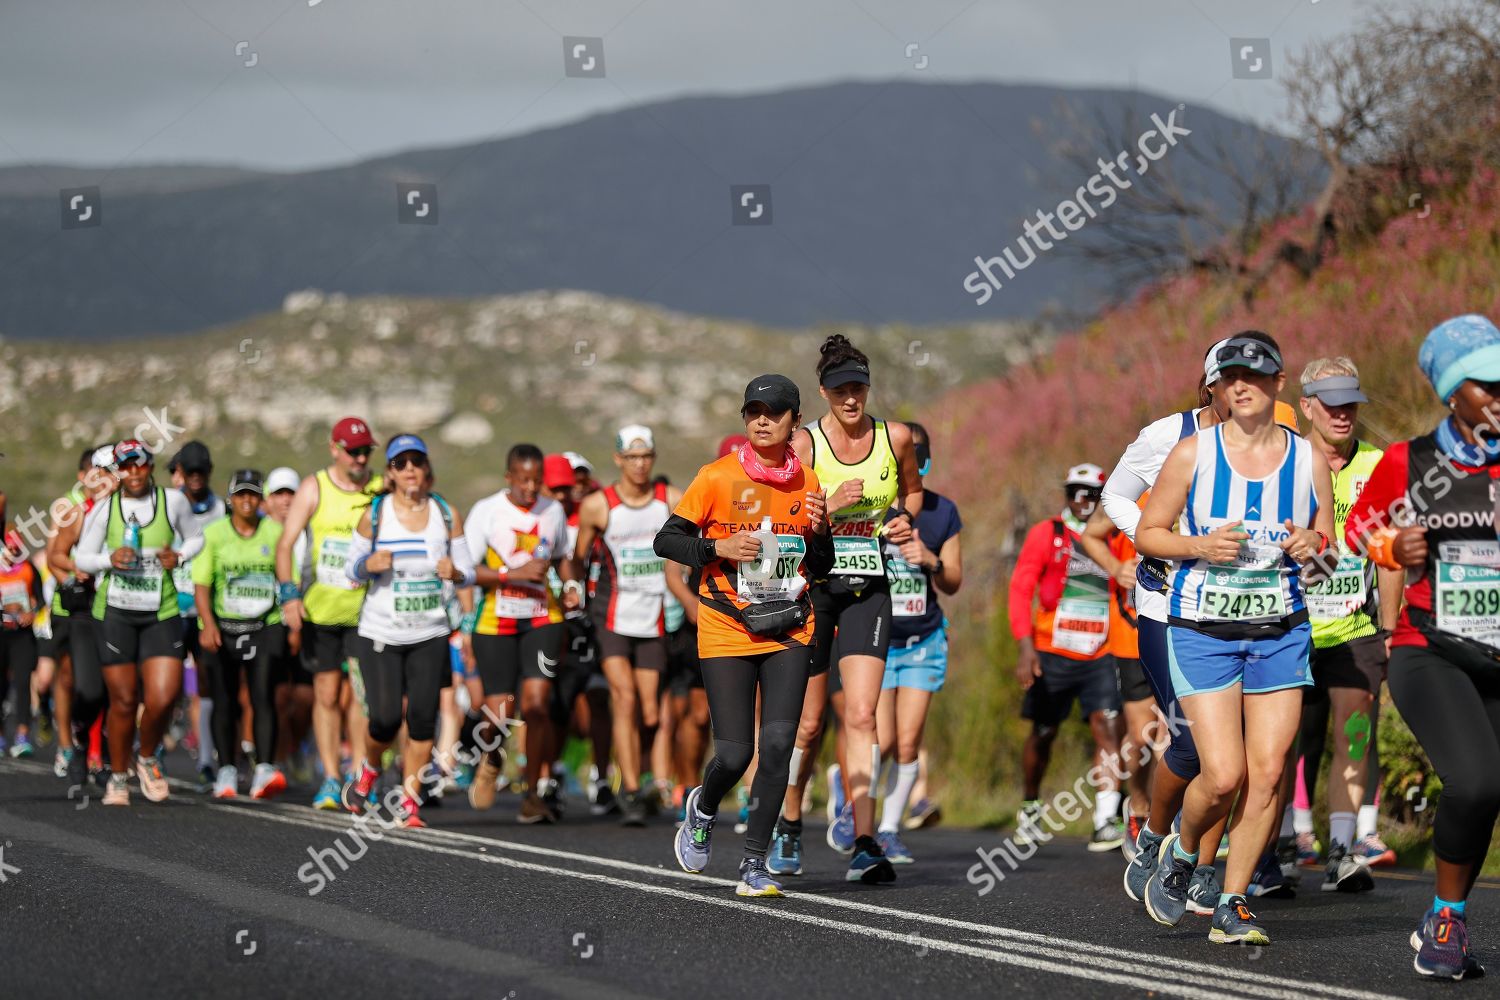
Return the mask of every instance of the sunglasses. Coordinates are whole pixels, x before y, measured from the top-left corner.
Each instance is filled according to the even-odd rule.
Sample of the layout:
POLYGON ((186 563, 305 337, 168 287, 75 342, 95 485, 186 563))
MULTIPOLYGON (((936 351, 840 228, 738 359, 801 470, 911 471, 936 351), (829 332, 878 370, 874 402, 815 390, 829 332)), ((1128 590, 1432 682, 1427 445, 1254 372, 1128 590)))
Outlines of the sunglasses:
POLYGON ((1068 491, 1070 499, 1076 502, 1080 502, 1088 500, 1097 501, 1101 499, 1102 495, 1102 489, 1094 488, 1075 487, 1068 491))
POLYGON ((354 448, 345 448, 346 453, 352 457, 358 458, 363 457, 369 457, 374 449, 370 446, 361 446, 354 448))
POLYGON ((1252 341, 1243 341, 1225 345, 1216 352, 1215 361, 1220 367, 1243 366, 1258 372, 1269 373, 1279 372, 1282 368, 1282 361, 1277 352, 1262 344, 1252 341))
POLYGON ((430 466, 427 457, 417 453, 402 453, 390 461, 390 467, 396 471, 402 471, 411 466, 424 469, 430 466))

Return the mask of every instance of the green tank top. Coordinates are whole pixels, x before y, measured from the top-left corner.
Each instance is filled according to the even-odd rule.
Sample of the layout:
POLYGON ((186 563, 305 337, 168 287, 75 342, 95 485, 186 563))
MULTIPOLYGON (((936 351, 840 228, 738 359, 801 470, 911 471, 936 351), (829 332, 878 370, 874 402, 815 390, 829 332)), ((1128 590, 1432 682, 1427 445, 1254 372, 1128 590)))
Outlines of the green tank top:
MULTIPOLYGON (((164 569, 155 554, 162 549, 170 547, 175 534, 168 517, 166 491, 158 486, 154 490, 152 515, 149 521, 140 525, 140 556, 133 570, 108 569, 98 578, 92 617, 102 621, 107 607, 126 612, 155 612, 159 619, 173 618, 179 615, 172 574, 164 569)), ((106 552, 113 552, 124 544, 127 525, 122 513, 121 493, 117 491, 109 499, 105 542, 106 552)))
POLYGON ((366 587, 346 579, 345 567, 352 534, 374 497, 382 488, 382 478, 376 474, 362 491, 346 491, 335 485, 325 469, 316 474, 319 487, 319 503, 309 522, 309 546, 313 572, 303 598, 307 619, 316 625, 339 626, 357 626, 366 587))
POLYGON ((211 589, 215 617, 222 619, 251 621, 260 619, 269 625, 280 623, 281 615, 276 600, 275 549, 282 533, 282 526, 269 517, 262 517, 253 535, 247 538, 234 529, 231 518, 225 517, 204 527, 205 544, 202 552, 192 560, 192 579, 195 586, 205 586, 211 589))
MULTIPOLYGON (((63 618, 68 617, 70 613, 63 606, 61 602, 61 581, 57 581, 50 604, 50 612, 53 618, 63 618)), ((82 483, 75 483, 62 498, 72 505, 83 503, 86 493, 82 483)))
POLYGON ((1364 441, 1357 441, 1355 453, 1344 467, 1333 474, 1334 512, 1335 530, 1333 542, 1339 553, 1339 562, 1332 578, 1306 590, 1305 598, 1312 628, 1313 643, 1316 648, 1334 647, 1354 639, 1375 634, 1378 626, 1369 613, 1375 583, 1373 565, 1366 559, 1352 553, 1344 542, 1345 523, 1353 505, 1383 455, 1382 450, 1364 441))
POLYGON ((821 420, 807 427, 812 440, 812 466, 821 486, 831 495, 845 481, 856 478, 863 480, 863 494, 860 500, 841 510, 829 512, 835 550, 835 563, 830 575, 852 577, 884 577, 884 564, 878 532, 888 511, 896 502, 899 490, 899 469, 885 420, 873 420, 872 444, 869 453, 857 463, 846 464, 838 460, 822 428, 821 420))

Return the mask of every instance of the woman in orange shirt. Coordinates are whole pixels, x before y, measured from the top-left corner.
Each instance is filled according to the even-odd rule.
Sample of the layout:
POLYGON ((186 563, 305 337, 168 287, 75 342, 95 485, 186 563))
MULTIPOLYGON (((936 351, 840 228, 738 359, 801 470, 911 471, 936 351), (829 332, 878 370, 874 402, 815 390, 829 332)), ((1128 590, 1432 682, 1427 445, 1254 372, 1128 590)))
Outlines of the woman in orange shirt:
POLYGON ((707 867, 718 804, 745 773, 757 748, 755 725, 757 689, 761 700, 760 759, 751 790, 751 803, 738 896, 783 896, 766 866, 766 852, 785 788, 813 650, 813 612, 807 592, 808 581, 831 570, 834 554, 826 513, 826 497, 813 470, 802 464, 788 443, 800 419, 800 394, 794 382, 782 375, 762 375, 747 384, 742 411, 749 442, 700 470, 654 542, 657 555, 703 572, 699 590, 698 649, 712 720, 715 755, 705 770, 703 784, 689 792, 684 803, 685 819, 673 847, 683 870, 698 873, 707 867), (762 540, 774 534, 776 552, 762 552, 762 540))

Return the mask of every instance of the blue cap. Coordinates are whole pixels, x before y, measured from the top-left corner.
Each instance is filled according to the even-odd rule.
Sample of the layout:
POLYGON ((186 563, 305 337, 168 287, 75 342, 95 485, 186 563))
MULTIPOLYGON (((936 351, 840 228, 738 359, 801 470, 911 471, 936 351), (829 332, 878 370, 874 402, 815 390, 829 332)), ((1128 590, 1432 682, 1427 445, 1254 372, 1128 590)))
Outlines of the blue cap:
POLYGON ((425 456, 429 454, 427 447, 420 437, 409 434, 404 434, 396 437, 389 442, 386 451, 387 462, 392 461, 398 455, 404 452, 416 452, 425 456))
POLYGON ((1430 331, 1419 350, 1418 364, 1441 400, 1447 402, 1462 382, 1468 379, 1490 382, 1500 381, 1500 330, 1488 319, 1475 313, 1445 320, 1430 331))

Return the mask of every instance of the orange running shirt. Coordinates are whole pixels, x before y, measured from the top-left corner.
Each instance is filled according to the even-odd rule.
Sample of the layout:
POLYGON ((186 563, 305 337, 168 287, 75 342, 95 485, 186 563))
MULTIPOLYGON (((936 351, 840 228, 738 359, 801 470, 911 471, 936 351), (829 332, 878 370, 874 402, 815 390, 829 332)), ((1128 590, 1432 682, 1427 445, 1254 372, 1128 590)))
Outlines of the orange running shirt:
MULTIPOLYGON (((816 474, 806 464, 788 485, 756 483, 748 478, 734 452, 702 468, 689 486, 673 513, 698 525, 704 538, 718 540, 738 531, 758 531, 764 517, 771 517, 773 530, 784 539, 781 548, 784 555, 799 544, 805 545, 810 529, 804 503, 806 495, 821 489, 816 474)), ((784 636, 766 637, 749 634, 737 620, 706 605, 700 605, 698 628, 699 658, 756 656, 810 644, 813 640, 813 616, 800 628, 784 636)), ((717 558, 703 568, 699 596, 747 607, 747 602, 738 598, 738 564, 717 558)), ((806 565, 799 565, 797 571, 807 584, 806 565)))
MULTIPOLYGON (((1136 612, 1133 587, 1123 588, 1115 581, 1111 581, 1111 606, 1110 653, 1118 658, 1139 659, 1138 631, 1135 624, 1136 612)), ((1109 543, 1111 554, 1121 562, 1128 562, 1136 557, 1136 551, 1128 536, 1122 531, 1116 531, 1109 543)))

